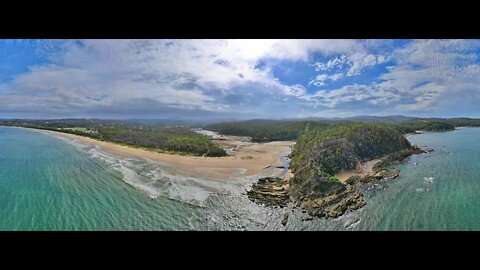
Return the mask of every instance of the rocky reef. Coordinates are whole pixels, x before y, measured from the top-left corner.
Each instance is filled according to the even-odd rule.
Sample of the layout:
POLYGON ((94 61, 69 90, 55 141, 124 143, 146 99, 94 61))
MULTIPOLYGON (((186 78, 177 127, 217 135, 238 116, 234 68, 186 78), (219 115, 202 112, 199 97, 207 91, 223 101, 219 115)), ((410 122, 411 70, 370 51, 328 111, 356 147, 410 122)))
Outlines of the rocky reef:
POLYGON ((355 189, 350 186, 346 186, 345 190, 339 189, 323 197, 317 198, 312 198, 312 197, 304 199, 302 202, 307 213, 312 216, 323 217, 331 217, 335 218, 340 216, 346 212, 349 211, 358 209, 366 205, 367 203, 363 196, 363 193, 355 191, 355 189))
POLYGON ((259 179, 254 185, 253 183, 251 190, 247 191, 247 195, 250 200, 256 203, 271 207, 284 207, 290 202, 289 189, 289 182, 281 178, 275 177, 267 177, 259 179))
MULTIPOLYGON (((388 166, 400 162, 412 154, 424 153, 425 151, 417 147, 413 147, 387 155, 373 168, 373 172, 363 177, 357 176, 350 177, 344 184, 340 183, 331 184, 327 192, 318 193, 318 187, 313 189, 308 193, 299 193, 299 191, 291 187, 290 182, 284 179, 276 177, 268 177, 259 179, 247 193, 248 198, 253 202, 264 205, 268 207, 286 207, 289 202, 297 203, 295 208, 300 208, 306 213, 311 216, 331 218, 336 218, 347 212, 361 208, 367 204, 363 193, 359 190, 363 187, 370 186, 383 179, 393 180, 399 176, 399 170, 390 171, 386 170, 388 166)), ((286 225, 288 218, 288 214, 282 219, 282 224, 286 225)))
MULTIPOLYGON (((292 169, 295 177, 288 181, 281 178, 263 178, 258 180, 247 193, 250 200, 254 202, 273 207, 284 207, 290 202, 294 202, 296 206, 309 215, 315 217, 336 218, 347 212, 361 208, 367 204, 362 191, 365 187, 383 179, 396 179, 400 172, 387 170, 389 165, 399 163, 413 154, 418 154, 426 152, 415 146, 411 146, 404 136, 396 130, 384 125, 360 124, 355 124, 350 126, 342 126, 340 130, 331 130, 324 134, 306 134, 298 141, 292 154, 292 169), (363 177, 353 176, 344 183, 339 182, 333 175, 341 169, 351 169, 360 163, 378 158, 382 159, 372 168, 373 172, 363 177)), ((283 219, 282 224, 287 222, 288 216, 283 219)))

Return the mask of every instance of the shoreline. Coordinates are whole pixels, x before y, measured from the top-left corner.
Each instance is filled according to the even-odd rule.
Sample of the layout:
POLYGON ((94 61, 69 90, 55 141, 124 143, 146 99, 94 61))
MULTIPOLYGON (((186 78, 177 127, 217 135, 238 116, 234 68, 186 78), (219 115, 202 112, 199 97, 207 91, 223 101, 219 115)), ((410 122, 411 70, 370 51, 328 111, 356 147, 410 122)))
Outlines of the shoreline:
POLYGON ((369 175, 373 173, 374 172, 373 167, 381 161, 381 159, 374 159, 363 163, 359 165, 357 169, 347 170, 341 171, 334 175, 341 183, 345 183, 349 178, 354 176, 359 177, 364 177, 369 175))
POLYGON ((156 152, 110 142, 102 141, 83 136, 55 131, 45 130, 30 128, 25 128, 30 130, 40 132, 54 136, 71 139, 87 144, 99 146, 102 151, 122 157, 136 157, 148 159, 162 165, 167 172, 177 175, 204 179, 214 181, 228 181, 241 177, 265 174, 272 175, 278 175, 281 170, 276 168, 281 162, 280 157, 288 154, 290 147, 296 142, 288 141, 281 141, 265 143, 252 143, 247 145, 243 145, 238 142, 238 149, 232 155, 223 157, 206 157, 179 155, 156 152))

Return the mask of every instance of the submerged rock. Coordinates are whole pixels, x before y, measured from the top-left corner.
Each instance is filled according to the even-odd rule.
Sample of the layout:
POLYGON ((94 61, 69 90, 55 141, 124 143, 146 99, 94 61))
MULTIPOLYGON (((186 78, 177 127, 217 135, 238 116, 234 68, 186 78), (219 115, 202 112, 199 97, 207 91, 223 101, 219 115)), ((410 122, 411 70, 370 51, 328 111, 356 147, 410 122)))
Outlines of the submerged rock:
POLYGON ((391 172, 386 176, 387 178, 392 180, 398 178, 399 176, 399 171, 397 170, 392 172, 391 172))

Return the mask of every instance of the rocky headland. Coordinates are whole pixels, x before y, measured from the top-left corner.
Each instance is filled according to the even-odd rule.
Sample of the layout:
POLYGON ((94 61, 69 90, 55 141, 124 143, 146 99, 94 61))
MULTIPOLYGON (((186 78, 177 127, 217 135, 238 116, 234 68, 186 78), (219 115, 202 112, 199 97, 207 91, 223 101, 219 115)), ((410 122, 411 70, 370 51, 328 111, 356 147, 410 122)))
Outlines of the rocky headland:
MULTIPOLYGON (((388 170, 389 165, 396 164, 415 154, 426 152, 418 147, 410 145, 403 135, 394 129, 382 124, 347 124, 328 131, 304 134, 299 139, 291 155, 291 167, 295 177, 289 180, 278 178, 263 178, 258 180, 247 193, 251 201, 270 207, 284 207, 290 202, 294 203, 294 208, 314 217, 336 218, 347 212, 361 208, 367 204, 362 190, 382 179, 396 179, 399 175, 399 171, 388 170), (359 164, 374 159, 381 159, 373 167, 370 173, 360 176, 353 176, 341 183, 334 175, 340 170, 356 168, 359 164)), ((282 220, 282 224, 287 222, 288 216, 282 220)))

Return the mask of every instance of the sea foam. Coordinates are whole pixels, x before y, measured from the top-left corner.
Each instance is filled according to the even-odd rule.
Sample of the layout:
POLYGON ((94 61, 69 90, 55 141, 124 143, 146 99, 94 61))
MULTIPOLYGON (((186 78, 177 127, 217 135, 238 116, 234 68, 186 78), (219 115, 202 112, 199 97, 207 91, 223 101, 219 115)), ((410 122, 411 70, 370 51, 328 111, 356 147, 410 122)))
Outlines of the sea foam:
POLYGON ((190 177, 168 173, 164 168, 170 165, 144 158, 130 157, 123 157, 103 151, 100 146, 96 145, 87 144, 74 139, 59 137, 60 139, 87 154, 91 158, 99 160, 112 169, 120 173, 124 182, 140 190, 153 200, 161 196, 200 206, 204 206, 209 196, 213 194, 238 195, 247 188, 249 184, 255 181, 259 177, 236 177, 224 182, 213 181, 206 179, 190 177))

